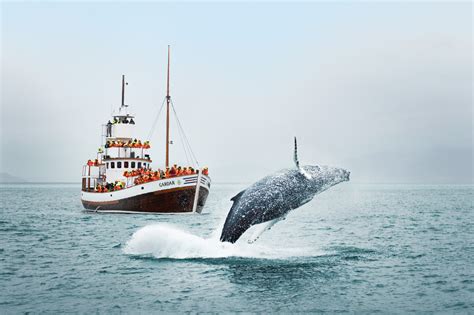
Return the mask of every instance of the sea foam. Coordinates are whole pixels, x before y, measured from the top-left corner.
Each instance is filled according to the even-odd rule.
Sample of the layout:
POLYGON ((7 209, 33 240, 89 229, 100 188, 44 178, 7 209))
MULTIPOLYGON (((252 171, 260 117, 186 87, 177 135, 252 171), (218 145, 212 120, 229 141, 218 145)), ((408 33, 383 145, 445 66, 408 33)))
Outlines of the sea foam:
POLYGON ((239 242, 235 244, 219 242, 218 234, 214 233, 208 238, 203 238, 168 224, 159 223, 146 226, 141 228, 134 233, 123 249, 124 253, 131 255, 150 255, 156 258, 189 259, 198 258, 219 258, 232 257, 255 258, 287 258, 293 256, 308 256, 308 250, 293 248, 269 248, 259 244, 248 244, 245 242, 239 242))

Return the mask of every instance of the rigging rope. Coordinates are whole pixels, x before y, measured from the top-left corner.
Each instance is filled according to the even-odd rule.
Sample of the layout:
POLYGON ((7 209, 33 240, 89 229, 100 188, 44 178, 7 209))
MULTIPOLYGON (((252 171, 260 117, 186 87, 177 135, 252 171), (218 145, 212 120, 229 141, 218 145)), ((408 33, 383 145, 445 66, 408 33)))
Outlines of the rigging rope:
POLYGON ((177 121, 179 129, 181 129, 183 135, 185 140, 185 144, 186 144, 190 152, 191 157, 196 163, 197 168, 199 168, 199 163, 196 157, 195 156, 193 151, 191 147, 184 131, 184 129, 181 124, 175 109, 174 104, 172 100, 170 100, 171 105, 177 121))
MULTIPOLYGON (((189 159, 188 154, 185 145, 184 137, 181 129, 179 127, 178 129, 181 141, 182 146, 185 154, 187 165, 191 165, 190 161, 190 157, 189 159)), ((176 113, 174 116, 175 118, 176 124, 179 125, 176 113)))
POLYGON ((157 115, 152 125, 150 132, 149 132, 147 140, 151 140, 151 136, 152 136, 154 131, 156 127, 156 125, 161 114, 163 107, 165 103, 166 98, 164 98, 164 99, 157 115))

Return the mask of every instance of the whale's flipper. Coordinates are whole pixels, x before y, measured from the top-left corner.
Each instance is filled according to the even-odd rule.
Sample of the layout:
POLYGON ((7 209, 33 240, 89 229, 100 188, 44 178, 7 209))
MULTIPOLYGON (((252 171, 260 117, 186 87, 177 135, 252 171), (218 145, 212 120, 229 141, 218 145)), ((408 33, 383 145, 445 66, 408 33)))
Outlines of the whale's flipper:
POLYGON ((295 136, 294 139, 294 161, 297 169, 301 168, 299 166, 299 162, 297 154, 297 140, 295 136))
POLYGON ((247 242, 251 244, 258 240, 261 235, 266 231, 272 229, 273 225, 280 221, 285 219, 285 216, 283 216, 257 225, 250 238, 247 242))
POLYGON ((229 200, 234 201, 234 203, 238 201, 243 194, 244 194, 246 190, 244 190, 240 192, 229 200))
POLYGON ((295 136, 294 138, 294 161, 296 166, 300 173, 306 177, 307 179, 311 179, 311 177, 304 169, 300 167, 298 158, 297 153, 297 140, 295 136))

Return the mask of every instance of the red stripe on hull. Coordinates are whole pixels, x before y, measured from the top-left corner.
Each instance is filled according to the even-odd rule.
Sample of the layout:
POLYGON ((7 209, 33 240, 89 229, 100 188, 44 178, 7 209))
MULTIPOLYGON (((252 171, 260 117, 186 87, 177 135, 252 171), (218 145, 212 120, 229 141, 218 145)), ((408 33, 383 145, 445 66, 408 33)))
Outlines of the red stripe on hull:
MULTIPOLYGON (((96 202, 81 200, 85 209, 94 210, 115 210, 139 212, 172 213, 183 213, 192 212, 196 187, 186 187, 154 192, 153 192, 114 201, 100 202, 96 202)), ((197 208, 196 212, 201 213, 209 193, 207 189, 201 187, 199 191, 199 196, 197 208)))

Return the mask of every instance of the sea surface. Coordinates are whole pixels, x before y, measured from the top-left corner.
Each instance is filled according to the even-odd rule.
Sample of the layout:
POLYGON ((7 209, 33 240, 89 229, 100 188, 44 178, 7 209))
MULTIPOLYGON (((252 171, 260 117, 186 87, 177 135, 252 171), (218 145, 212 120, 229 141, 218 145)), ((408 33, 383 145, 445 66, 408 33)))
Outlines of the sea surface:
POLYGON ((315 197, 313 201, 294 211, 251 245, 246 242, 246 236, 234 245, 217 242, 222 224, 231 205, 230 198, 244 188, 246 184, 214 184, 202 215, 155 215, 99 214, 83 212, 80 200, 80 186, 75 184, 1 184, 0 249, 0 313, 63 313, 234 312, 348 312, 352 313, 369 312, 396 313, 417 312, 474 313, 474 235, 473 186, 387 185, 363 185, 349 182, 341 184, 315 197))

